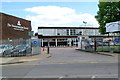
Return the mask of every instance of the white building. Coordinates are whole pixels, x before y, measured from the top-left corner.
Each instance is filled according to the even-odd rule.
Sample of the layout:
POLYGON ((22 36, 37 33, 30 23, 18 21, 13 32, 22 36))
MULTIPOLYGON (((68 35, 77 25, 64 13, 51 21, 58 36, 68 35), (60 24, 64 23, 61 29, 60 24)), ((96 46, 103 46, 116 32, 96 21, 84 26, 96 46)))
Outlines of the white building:
POLYGON ((66 45, 70 46, 74 46, 74 45, 78 46, 78 37, 76 36, 83 36, 96 35, 100 35, 99 30, 99 28, 87 27, 38 27, 38 36, 42 36, 40 37, 38 37, 42 39, 42 46, 47 46, 47 39, 50 39, 50 43, 52 43, 49 45, 54 46, 68 46, 66 45))

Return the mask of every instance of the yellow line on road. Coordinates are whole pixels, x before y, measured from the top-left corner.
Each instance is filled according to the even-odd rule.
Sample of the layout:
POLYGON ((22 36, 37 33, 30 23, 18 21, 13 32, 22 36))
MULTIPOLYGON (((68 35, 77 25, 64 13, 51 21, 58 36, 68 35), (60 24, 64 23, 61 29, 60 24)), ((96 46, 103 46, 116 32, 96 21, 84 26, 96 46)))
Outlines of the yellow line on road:
POLYGON ((0 65, 0 66, 4 67, 5 66, 21 66, 24 65, 22 66, 27 65, 40 65, 36 63, 32 64, 27 64, 29 63, 25 64, 27 63, 22 63, 20 64, 14 64, 4 65, 0 65))
POLYGON ((40 59, 20 59, 22 60, 18 60, 21 61, 35 61, 40 59))
POLYGON ((17 66, 22 65, 20 66, 25 65, 41 65, 54 64, 73 64, 86 63, 92 63, 90 64, 95 63, 117 63, 117 61, 113 62, 98 62, 90 61, 92 62, 89 61, 87 62, 60 62, 48 63, 25 63, 13 64, 4 65, 0 65, 1 66, 17 66))

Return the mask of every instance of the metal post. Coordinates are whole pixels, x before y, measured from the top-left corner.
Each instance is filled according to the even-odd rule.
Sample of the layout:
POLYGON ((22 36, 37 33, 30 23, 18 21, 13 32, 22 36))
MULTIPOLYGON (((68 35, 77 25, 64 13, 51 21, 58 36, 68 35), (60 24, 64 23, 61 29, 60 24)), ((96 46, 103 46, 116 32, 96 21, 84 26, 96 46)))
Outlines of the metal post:
POLYGON ((42 48, 43 46, 43 38, 42 40, 42 48))
POLYGON ((115 33, 113 33, 114 35, 112 38, 112 41, 114 45, 113 48, 113 53, 116 45, 115 44, 114 38, 115 40, 116 36, 115 38, 115 33))
POLYGON ((57 39, 55 39, 56 46, 57 48, 57 39))
MULTIPOLYGON (((118 38, 120 42, 120 32, 118 32, 118 38)), ((120 52, 120 47, 118 47, 118 52, 120 52)), ((118 45, 119 45, 119 44, 118 43, 118 45)))
POLYGON ((104 41, 103 43, 103 37, 102 40, 102 51, 103 53, 103 48, 104 44, 103 46, 104 41))
POLYGON ((96 53, 96 49, 97 45, 96 42, 96 38, 94 38, 94 50, 96 53))
POLYGON ((49 49, 50 43, 48 39, 48 45, 47 50, 47 54, 49 54, 49 49))
POLYGON ((82 37, 81 39, 81 51, 82 49, 82 37))
MULTIPOLYGON (((108 40, 108 44, 109 50, 110 52, 110 42, 108 40)), ((109 37, 109 32, 108 34, 108 39, 109 37)))
POLYGON ((77 48, 77 37, 75 41, 76 43, 76 45, 75 45, 77 48))

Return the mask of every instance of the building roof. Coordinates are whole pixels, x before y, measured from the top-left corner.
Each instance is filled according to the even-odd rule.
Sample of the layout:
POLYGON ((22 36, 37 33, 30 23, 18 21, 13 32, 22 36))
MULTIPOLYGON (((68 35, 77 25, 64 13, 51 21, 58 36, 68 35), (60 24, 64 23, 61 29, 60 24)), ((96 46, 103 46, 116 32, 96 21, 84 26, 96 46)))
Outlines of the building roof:
POLYGON ((98 29, 100 28, 94 27, 38 27, 38 29, 98 29))
POLYGON ((25 19, 15 16, 8 14, 1 12, 0 11, 0 15, 4 15, 11 16, 17 18, 28 21, 32 22, 29 20, 25 19))
POLYGON ((61 39, 66 38, 77 38, 79 36, 44 36, 38 35, 39 40, 40 39, 44 39, 57 38, 63 38, 61 39))
POLYGON ((93 36, 89 36, 89 38, 104 38, 115 37, 120 37, 120 36, 113 36, 101 35, 91 35, 93 36))

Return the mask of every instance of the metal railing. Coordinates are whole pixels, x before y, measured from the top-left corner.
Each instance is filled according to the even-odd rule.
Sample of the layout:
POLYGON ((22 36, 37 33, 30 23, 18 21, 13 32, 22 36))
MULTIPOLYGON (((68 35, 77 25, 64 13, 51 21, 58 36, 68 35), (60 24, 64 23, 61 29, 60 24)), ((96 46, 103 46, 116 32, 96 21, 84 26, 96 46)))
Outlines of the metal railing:
POLYGON ((36 54, 40 54, 41 53, 40 40, 36 39, 38 40, 26 39, 18 39, 14 40, 1 40, 0 43, 1 41, 0 50, 0 57, 14 57, 23 56, 27 56, 36 54))
POLYGON ((120 53, 120 42, 115 41, 115 39, 118 39, 116 38, 112 39, 114 40, 108 41, 104 41, 105 38, 100 38, 102 39, 91 40, 93 39, 84 39, 80 42, 82 43, 79 43, 81 47, 79 48, 82 50, 92 52, 97 52, 95 51, 100 52, 109 52, 116 53, 120 53), (95 43, 95 41, 96 41, 96 42, 95 43))

